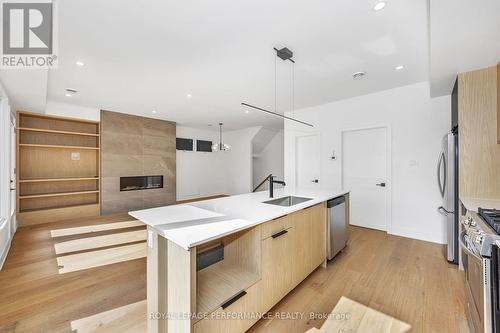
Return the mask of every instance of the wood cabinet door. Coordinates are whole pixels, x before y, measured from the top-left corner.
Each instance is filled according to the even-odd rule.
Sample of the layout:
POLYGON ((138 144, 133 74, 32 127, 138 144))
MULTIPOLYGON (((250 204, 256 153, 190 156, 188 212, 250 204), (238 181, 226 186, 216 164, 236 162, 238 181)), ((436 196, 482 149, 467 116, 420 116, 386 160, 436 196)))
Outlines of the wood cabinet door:
POLYGON ((293 260, 292 279, 294 287, 300 283, 310 272, 312 251, 311 244, 311 220, 310 209, 304 209, 291 214, 292 224, 294 229, 292 254, 293 260))
POLYGON ((326 208, 324 204, 320 204, 313 207, 307 208, 291 214, 292 224, 295 230, 292 252, 293 254, 293 277, 294 287, 298 284, 323 262, 326 257, 326 208))
POLYGON ((500 144, 500 61, 497 66, 497 143, 500 144))
POLYGON ((326 255, 326 205, 323 203, 313 207, 309 209, 310 211, 310 245, 311 249, 310 260, 310 266, 309 268, 311 272, 318 267, 325 259, 326 255))
POLYGON ((264 307, 267 311, 280 300, 294 287, 292 284, 292 275, 294 263, 292 253, 295 229, 292 227, 273 234, 274 235, 262 240, 262 270, 263 300, 264 307))
POLYGON ((257 314, 265 311, 262 306, 262 281, 259 281, 246 290, 247 294, 242 297, 235 302, 224 309, 221 307, 209 315, 208 318, 200 320, 194 324, 194 333, 209 333, 232 332, 237 333, 244 332, 250 328, 253 324, 259 320, 257 314))

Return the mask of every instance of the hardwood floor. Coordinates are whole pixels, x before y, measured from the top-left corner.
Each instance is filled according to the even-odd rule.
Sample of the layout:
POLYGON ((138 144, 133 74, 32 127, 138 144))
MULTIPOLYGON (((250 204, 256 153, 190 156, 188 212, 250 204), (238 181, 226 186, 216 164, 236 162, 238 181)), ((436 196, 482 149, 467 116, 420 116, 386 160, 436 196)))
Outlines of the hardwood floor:
MULTIPOLYGON (((326 269, 319 268, 271 310, 275 312, 294 311, 309 313, 330 313, 342 296, 346 297, 411 325, 411 332, 469 332, 465 315, 466 308, 465 301, 463 272, 458 270, 457 266, 448 264, 444 258, 444 246, 427 242, 389 235, 383 232, 351 226, 348 247, 328 264, 326 269)), ((250 332, 304 332, 313 327, 320 328, 325 320, 307 317, 295 320, 279 320, 275 319, 261 320, 253 326, 250 332)))
MULTIPOLYGON (((69 230, 55 234, 70 234, 62 237, 51 237, 51 231, 64 228, 104 225, 113 222, 121 222, 133 220, 127 213, 97 218, 86 218, 70 221, 18 228, 4 267, 0 273, 0 332, 71 332, 70 323, 75 320, 146 299, 146 258, 137 259, 68 273, 60 274, 57 259, 76 254, 94 254, 94 257, 106 260, 105 257, 95 255, 95 251, 104 250, 99 248, 59 255, 55 251, 55 244, 75 240, 90 239, 101 236, 146 229, 143 225, 126 224, 124 229, 94 228, 75 229, 78 234, 69 230)), ((113 249, 109 245, 106 249, 113 249)), ((124 246, 119 244, 116 248, 124 246)))
MULTIPOLYGON (((145 325, 146 271, 146 261, 143 257, 110 264, 105 260, 97 267, 86 269, 84 265, 75 271, 64 273, 58 265, 58 259, 77 254, 94 254, 100 251, 142 244, 143 240, 126 244, 116 244, 117 235, 144 229, 135 223, 125 213, 92 219, 84 219, 20 228, 16 234, 4 268, 0 273, 0 332, 73 332, 140 332, 145 330, 145 325), (111 235, 104 248, 91 248, 82 240, 89 239, 88 244, 95 244, 95 237, 111 235), (65 243, 65 248, 79 251, 56 255, 55 247, 56 243, 65 243), (85 226, 81 228, 54 232, 53 230, 85 226), (113 222, 128 222, 115 224, 118 229, 113 228, 113 222), (74 243, 66 243, 73 240, 79 240, 74 243)), ((442 245, 388 235, 382 232, 351 226, 348 247, 325 268, 319 268, 270 311, 274 313, 305 313, 294 320, 273 318, 261 320, 252 327, 250 332, 306 332, 314 327, 320 329, 325 321, 324 317, 309 318, 310 313, 329 314, 343 296, 404 323, 411 325, 411 332, 468 332, 465 314, 463 273, 445 261, 442 245)), ((124 237, 124 242, 134 241, 138 238, 124 237)))

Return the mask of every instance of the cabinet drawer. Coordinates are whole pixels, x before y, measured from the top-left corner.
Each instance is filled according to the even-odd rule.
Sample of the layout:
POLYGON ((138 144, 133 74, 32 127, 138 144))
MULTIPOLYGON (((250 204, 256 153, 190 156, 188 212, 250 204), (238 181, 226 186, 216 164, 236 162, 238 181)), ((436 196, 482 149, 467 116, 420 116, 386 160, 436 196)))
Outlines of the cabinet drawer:
POLYGON ((285 216, 278 218, 262 224, 261 235, 262 235, 262 239, 264 239, 268 238, 277 233, 283 230, 287 229, 291 227, 290 218, 289 216, 285 216))
POLYGON ((260 281, 246 289, 246 294, 224 309, 221 307, 216 310, 209 315, 208 318, 201 320, 194 324, 194 333, 218 333, 223 332, 242 333, 249 329, 253 324, 259 320, 256 314, 262 312, 263 312, 262 303, 262 282, 260 281))

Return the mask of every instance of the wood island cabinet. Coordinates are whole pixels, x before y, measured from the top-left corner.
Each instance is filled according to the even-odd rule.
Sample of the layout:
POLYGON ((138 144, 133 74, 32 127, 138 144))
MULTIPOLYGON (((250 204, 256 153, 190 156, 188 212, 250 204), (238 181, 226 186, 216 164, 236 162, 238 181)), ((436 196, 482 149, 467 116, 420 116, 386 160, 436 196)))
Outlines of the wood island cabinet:
POLYGON ((319 266, 326 261, 326 237, 327 215, 326 202, 318 204, 239 232, 209 242, 184 251, 166 239, 167 245, 161 241, 162 237, 155 234, 156 244, 160 245, 159 249, 149 249, 148 260, 148 313, 162 312, 173 313, 180 311, 195 312, 197 317, 182 321, 176 320, 159 320, 153 319, 148 321, 148 332, 194 332, 198 333, 245 332, 260 319, 259 315, 267 312, 319 266), (223 260, 198 271, 196 269, 196 254, 221 245, 225 246, 223 260), (167 269, 162 268, 161 262, 168 261, 167 269), (157 289, 156 295, 154 290, 149 290, 150 285, 157 289), (177 295, 172 295, 173 289, 177 295), (173 253, 171 247, 176 249, 173 253))

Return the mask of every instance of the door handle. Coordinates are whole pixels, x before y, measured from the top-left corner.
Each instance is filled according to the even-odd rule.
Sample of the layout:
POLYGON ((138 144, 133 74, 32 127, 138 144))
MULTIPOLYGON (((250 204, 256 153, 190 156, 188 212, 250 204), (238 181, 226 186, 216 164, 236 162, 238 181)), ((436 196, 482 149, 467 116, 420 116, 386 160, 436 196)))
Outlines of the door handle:
POLYGON ((382 183, 377 183, 376 186, 385 187, 386 187, 386 183, 384 182, 380 182, 382 183))
POLYGON ((438 207, 438 212, 442 214, 443 215, 448 216, 448 214, 454 214, 454 212, 446 210, 443 206, 439 206, 441 207, 438 207))
POLYGON ((313 181, 312 179, 312 183, 319 183, 319 180, 318 179, 314 179, 313 181))
POLYGON ((444 197, 445 188, 441 181, 441 167, 443 163, 444 165, 444 177, 446 181, 446 167, 444 157, 445 159, 444 151, 442 151, 439 158, 437 169, 437 174, 438 186, 442 197, 444 197))

